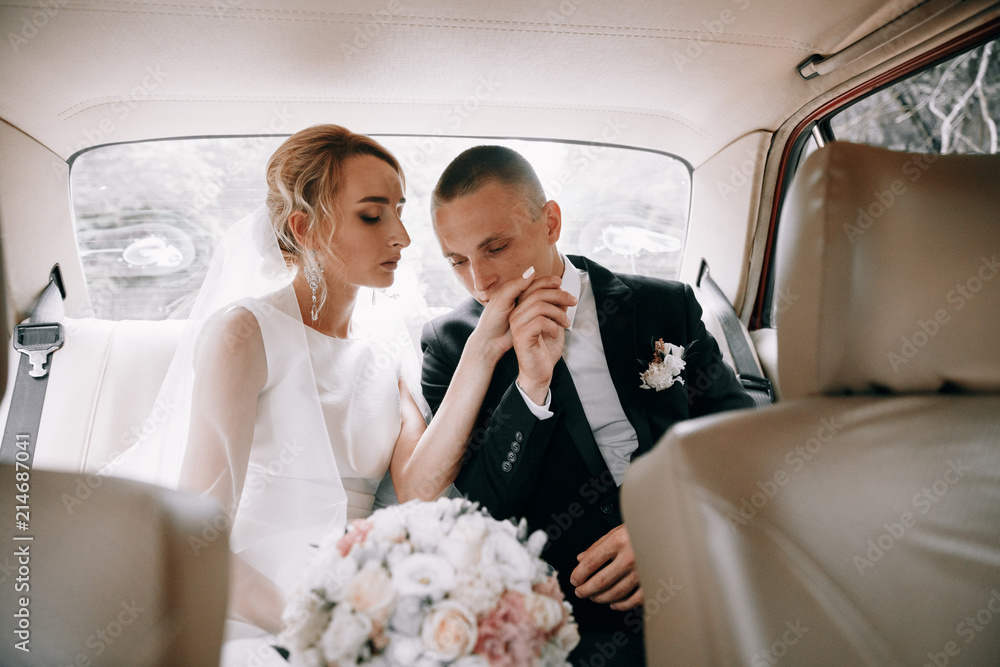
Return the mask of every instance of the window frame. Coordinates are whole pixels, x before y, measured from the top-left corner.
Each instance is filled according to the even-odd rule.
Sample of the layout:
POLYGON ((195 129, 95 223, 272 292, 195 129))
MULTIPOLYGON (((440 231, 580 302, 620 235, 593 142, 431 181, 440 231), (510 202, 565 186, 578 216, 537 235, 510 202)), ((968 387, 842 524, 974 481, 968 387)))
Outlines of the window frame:
POLYGON ((833 137, 831 118, 853 104, 918 73, 1000 37, 1000 18, 997 18, 863 82, 821 105, 796 124, 785 143, 779 162, 760 277, 748 329, 775 328, 775 249, 781 212, 792 180, 802 160, 803 151, 815 127, 824 135, 833 137))

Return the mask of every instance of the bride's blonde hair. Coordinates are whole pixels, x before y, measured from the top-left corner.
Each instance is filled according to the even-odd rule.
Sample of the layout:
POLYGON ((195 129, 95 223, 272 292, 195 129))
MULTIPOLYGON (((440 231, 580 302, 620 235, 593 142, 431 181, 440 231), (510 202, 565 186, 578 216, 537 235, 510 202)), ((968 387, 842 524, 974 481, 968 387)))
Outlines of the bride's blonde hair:
MULTIPOLYGON (((266 204, 280 247, 288 262, 297 266, 300 271, 315 272, 319 269, 313 251, 321 247, 337 257, 330 243, 341 214, 335 203, 343 180, 343 161, 356 155, 370 155, 385 161, 404 179, 401 167, 392 153, 370 137, 354 133, 338 125, 324 124, 310 127, 295 133, 279 146, 267 164, 266 177, 268 188, 266 204), (289 226, 289 216, 295 211, 306 213, 307 223, 302 238, 315 245, 306 247, 298 241, 289 226)), ((317 292, 317 304, 321 308, 326 298, 326 283, 321 280, 317 292)), ((329 270, 344 271, 344 266, 323 268, 329 270)))

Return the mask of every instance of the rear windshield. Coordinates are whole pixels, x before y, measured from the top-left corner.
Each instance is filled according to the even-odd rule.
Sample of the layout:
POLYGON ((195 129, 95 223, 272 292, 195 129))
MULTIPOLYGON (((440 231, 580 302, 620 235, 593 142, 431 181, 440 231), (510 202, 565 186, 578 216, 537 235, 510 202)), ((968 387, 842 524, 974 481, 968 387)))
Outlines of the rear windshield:
MULTIPOLYGON (((72 162, 71 183, 77 238, 91 303, 97 317, 108 319, 161 319, 184 316, 203 278, 216 243, 229 225, 263 204, 266 193, 264 174, 266 161, 285 137, 206 138, 111 145, 85 151, 72 162)), ((467 296, 442 254, 430 227, 429 196, 442 170, 461 150, 483 143, 507 145, 523 154, 536 167, 548 198, 558 201, 564 214, 559 249, 566 254, 583 254, 616 271, 676 279, 687 231, 691 184, 690 171, 685 162, 665 154, 600 145, 531 141, 382 136, 376 138, 395 154, 405 169, 407 203, 402 217, 412 241, 404 253, 393 289, 400 296, 422 300, 432 313, 449 309, 467 296)))

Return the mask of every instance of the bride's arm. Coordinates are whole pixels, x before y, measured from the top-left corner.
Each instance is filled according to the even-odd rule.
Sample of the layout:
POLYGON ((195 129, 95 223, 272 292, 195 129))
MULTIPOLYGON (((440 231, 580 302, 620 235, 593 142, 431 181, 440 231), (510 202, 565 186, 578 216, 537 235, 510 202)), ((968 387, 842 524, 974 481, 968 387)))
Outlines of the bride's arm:
MULTIPOLYGON (((224 314, 210 318, 197 341, 193 360, 195 372, 188 442, 179 485, 186 490, 218 499, 226 518, 226 530, 230 528, 237 511, 247 473, 256 416, 258 396, 267 380, 266 355, 257 317, 244 308, 235 308, 224 314)), ((234 553, 231 561, 228 617, 245 621, 271 632, 279 630, 284 598, 280 590, 268 579, 234 553)))
POLYGON ((433 500, 456 479, 461 468, 464 454, 484 398, 490 385, 496 364, 513 345, 507 317, 516 306, 519 298, 536 290, 559 287, 560 279, 552 277, 529 278, 510 281, 494 295, 485 308, 475 329, 469 337, 444 397, 429 426, 423 431, 423 419, 404 382, 400 380, 400 390, 403 427, 390 464, 390 471, 398 499, 402 502, 415 498, 433 500))
POLYGON ((403 379, 399 383, 403 424, 390 465, 390 472, 398 499, 402 502, 416 498, 427 500, 434 499, 452 483, 458 475, 467 443, 496 365, 504 351, 477 338, 475 331, 467 343, 455 373, 439 409, 425 431, 423 418, 403 379))

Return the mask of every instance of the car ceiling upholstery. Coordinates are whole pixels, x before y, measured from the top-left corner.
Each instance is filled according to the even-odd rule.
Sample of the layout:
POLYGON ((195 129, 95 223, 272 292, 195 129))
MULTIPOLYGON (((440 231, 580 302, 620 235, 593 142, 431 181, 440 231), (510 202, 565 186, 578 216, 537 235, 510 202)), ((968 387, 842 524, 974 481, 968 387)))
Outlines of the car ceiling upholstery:
POLYGON ((313 123, 334 121, 361 132, 557 138, 649 147, 682 156, 695 167, 738 138, 756 130, 774 130, 805 103, 843 80, 850 72, 808 83, 799 76, 796 66, 812 54, 836 52, 915 6, 914 0, 784 0, 644 1, 594 2, 587 0, 476 2, 408 0, 342 1, 217 0, 164 2, 51 0, 0 3, 0 22, 5 40, 0 68, 0 117, 64 159, 91 145, 162 137, 290 132, 313 123))

